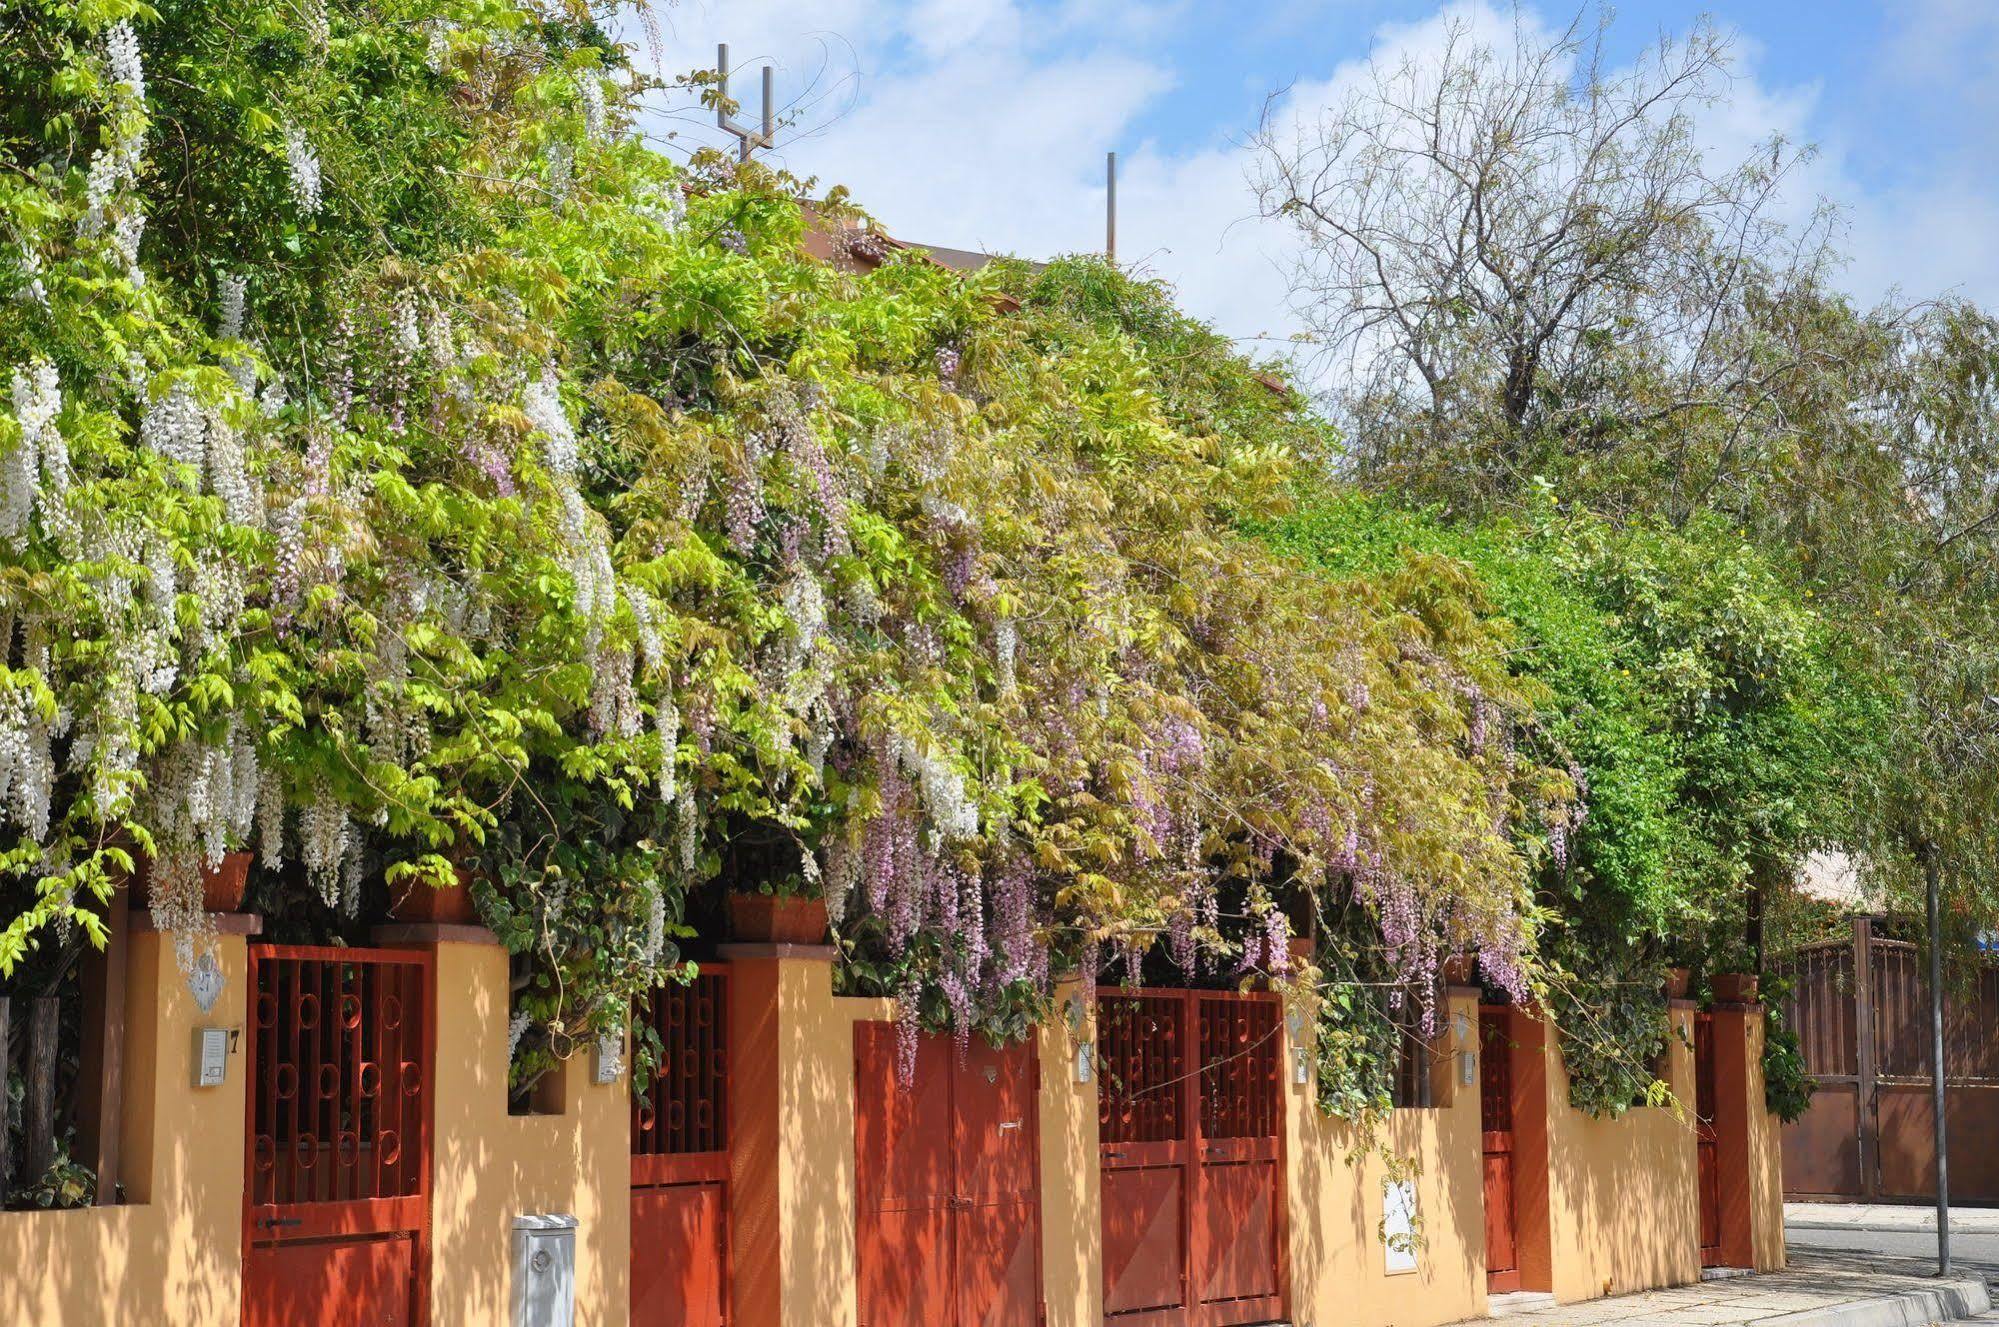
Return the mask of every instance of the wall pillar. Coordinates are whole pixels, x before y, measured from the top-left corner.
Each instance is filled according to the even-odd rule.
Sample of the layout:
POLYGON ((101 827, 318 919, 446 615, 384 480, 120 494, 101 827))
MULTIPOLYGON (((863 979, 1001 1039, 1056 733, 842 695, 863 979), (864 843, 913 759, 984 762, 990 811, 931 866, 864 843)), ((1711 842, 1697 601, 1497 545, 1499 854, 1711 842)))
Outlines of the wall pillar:
POLYGON ((1712 1013, 1715 1050, 1717 1160, 1721 1200, 1723 1262, 1728 1266, 1770 1271, 1786 1265, 1782 1203, 1781 1122, 1767 1110, 1762 1062, 1765 1032, 1764 1011, 1760 1004, 1718 1004, 1712 1013))
POLYGON ((490 933, 476 927, 396 926, 379 929, 377 942, 430 949, 434 953, 433 1142, 429 1294, 431 1327, 481 1327, 511 1321, 513 1219, 524 1214, 559 1213, 576 1216, 576 1321, 579 1327, 619 1327, 628 1320, 630 1243, 630 1082, 626 1073, 607 1085, 593 1082, 592 1052, 575 1053, 555 1071, 560 1080, 547 1097, 560 1113, 511 1116, 507 1092, 510 985, 507 952, 490 933))
POLYGON ((1055 987, 1055 1015, 1037 1030, 1041 1088, 1037 1104, 1040 1132, 1040 1189, 1044 1295, 1050 1327, 1094 1327, 1102 1321, 1103 1291, 1099 1087, 1093 1062, 1088 1083, 1077 1082, 1077 1065, 1082 1054, 1094 1055, 1094 1010, 1083 1006, 1080 984, 1071 980, 1055 987))
POLYGON ((730 967, 730 1094, 731 1160, 730 1213, 733 1327, 853 1327, 857 1320, 855 1195, 854 1022, 893 1017, 892 1001, 834 998, 831 969, 835 951, 829 946, 744 944, 722 946, 721 955, 730 967))

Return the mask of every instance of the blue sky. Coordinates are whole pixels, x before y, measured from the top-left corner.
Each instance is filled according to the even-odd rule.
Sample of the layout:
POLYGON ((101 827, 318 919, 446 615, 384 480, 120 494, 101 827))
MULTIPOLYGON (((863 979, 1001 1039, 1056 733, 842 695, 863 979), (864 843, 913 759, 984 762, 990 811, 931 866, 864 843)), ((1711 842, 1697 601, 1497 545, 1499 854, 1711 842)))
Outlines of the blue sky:
MULTIPOLYGON (((1503 26, 1513 11, 1495 0, 1262 0, 1248 4, 1169 0, 686 0, 662 10, 669 68, 711 63, 716 40, 730 40, 738 67, 775 61, 779 99, 795 119, 775 156, 794 171, 849 186, 894 234, 915 240, 1043 255, 1101 244, 1103 152, 1121 152, 1121 256, 1176 284, 1190 307, 1236 336, 1281 338, 1296 327, 1283 282, 1290 237, 1256 217, 1240 143, 1270 93, 1289 88, 1289 108, 1307 113, 1356 76, 1369 58, 1422 57, 1450 14, 1503 26)), ((1786 206, 1801 217, 1822 197, 1846 209, 1847 285, 1867 302, 1894 286, 1915 297, 1949 289, 1999 302, 1999 0, 1720 0, 1707 6, 1664 0, 1630 0, 1616 7, 1612 56, 1625 59, 1664 30, 1679 33, 1704 12, 1736 37, 1735 74, 1728 103, 1709 112, 1706 136, 1732 154, 1775 132, 1819 147, 1819 157, 1793 183, 1786 206)), ((1528 23, 1566 22, 1574 4, 1528 3, 1528 23)), ((661 119, 687 142, 713 141, 712 129, 661 119)))

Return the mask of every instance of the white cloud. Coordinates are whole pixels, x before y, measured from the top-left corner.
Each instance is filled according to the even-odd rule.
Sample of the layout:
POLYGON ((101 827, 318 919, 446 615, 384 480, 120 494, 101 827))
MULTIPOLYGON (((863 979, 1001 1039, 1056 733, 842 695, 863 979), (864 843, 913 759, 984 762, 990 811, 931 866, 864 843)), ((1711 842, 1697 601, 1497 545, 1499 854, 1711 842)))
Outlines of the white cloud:
MULTIPOLYGON (((1213 71, 1172 68, 1157 41, 1185 11, 1179 2, 1135 6, 1090 0, 1050 13, 1014 0, 691 0, 667 11, 670 69, 708 65, 717 40, 729 40, 739 69, 766 58, 778 62, 778 98, 796 118, 774 156, 795 172, 844 185, 897 236, 916 241, 1045 257, 1103 245, 1103 153, 1120 149, 1120 259, 1176 284, 1187 307, 1236 337, 1287 336, 1300 324, 1288 310, 1284 270, 1294 242, 1283 227, 1259 220, 1245 173, 1252 162, 1238 143, 1253 124, 1216 124, 1199 143, 1132 142, 1135 124, 1182 83, 1213 71)), ((1952 287, 1999 299, 1999 199, 1970 165, 1947 162, 1930 178, 1870 192, 1859 185, 1817 84, 1774 87, 1758 76, 1759 49, 1744 43, 1730 97, 1705 116, 1701 136, 1721 160, 1734 161, 1773 134, 1821 145, 1822 154, 1791 181, 1785 215, 1802 220, 1823 196, 1845 203, 1850 216, 1848 285, 1865 301, 1896 285, 1915 295, 1952 287)), ((1918 0, 1880 56, 1884 78, 1953 80, 1976 89, 1999 46, 1999 20, 1988 0, 1918 0)), ((1421 59, 1441 43, 1447 15, 1469 13, 1481 34, 1505 44, 1513 18, 1491 3, 1442 6, 1427 19, 1380 26, 1365 51, 1286 94, 1284 113, 1312 117, 1363 76, 1367 60, 1421 59)), ((755 79, 744 75, 733 90, 754 97, 755 79)), ((714 142, 713 127, 690 136, 714 142)))

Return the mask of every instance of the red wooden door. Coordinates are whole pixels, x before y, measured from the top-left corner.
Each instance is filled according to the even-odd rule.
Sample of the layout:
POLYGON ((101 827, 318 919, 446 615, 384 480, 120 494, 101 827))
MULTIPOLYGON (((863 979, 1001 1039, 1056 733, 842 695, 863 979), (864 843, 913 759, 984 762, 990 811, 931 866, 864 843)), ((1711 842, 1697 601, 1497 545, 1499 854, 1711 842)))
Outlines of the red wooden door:
POLYGON ((405 1327, 425 1322, 428 1267, 432 960, 426 952, 254 945, 250 947, 251 1029, 248 1064, 243 1313, 244 1327, 288 1327, 317 1322, 405 1327))
POLYGON ((729 1321, 728 1183, 730 1166, 727 1088, 728 983, 726 970, 704 964, 694 981, 657 988, 636 1019, 638 1034, 652 1033, 660 1042, 658 1067, 644 1094, 634 1097, 631 1120, 631 1321, 634 1327, 724 1327, 729 1321))
POLYGON ((1032 1040, 996 1049, 977 1039, 962 1054, 947 1037, 919 1036, 913 1078, 905 1085, 898 1074, 897 1033, 893 1024, 872 1022, 855 1026, 858 1302, 860 1327, 1037 1327, 1042 1319, 1038 1179, 1038 1066, 1032 1040))
POLYGON ((1701 1260, 1704 1267, 1722 1265, 1719 1175, 1716 1126, 1715 1050, 1712 1015, 1699 1013, 1696 1017, 1694 1042, 1696 1083, 1696 1115, 1698 1214, 1701 1260))
POLYGON ((1139 1327, 1190 1322, 1189 1221, 1199 1177, 1194 1118, 1196 1095, 1183 991, 1136 991, 1101 995, 1097 1007, 1102 1233, 1106 1319, 1139 1327))
POLYGON ((1520 1290, 1514 1174, 1510 1012, 1503 1008, 1481 1009, 1480 1096, 1488 1289, 1492 1294, 1520 1290))
POLYGON ((1017 1043, 998 1049, 975 1037, 961 1061, 954 1050, 952 1147, 957 1201, 953 1224, 958 1327, 1036 1327, 1041 1311, 1037 1104, 1038 1066, 1031 1043, 1017 1043))
POLYGON ((1284 1212, 1281 1149, 1281 1103, 1278 1062, 1280 1009, 1274 996, 1202 992, 1190 999, 1197 1020, 1201 1069, 1198 1123, 1202 1155, 1193 1240, 1202 1323, 1219 1327, 1272 1321, 1285 1317, 1281 1273, 1284 1212))
POLYGON ((1126 1327, 1222 1327, 1280 1319, 1285 1315, 1283 1265, 1284 1210, 1278 1046, 1279 1009, 1273 996, 1151 990, 1108 994, 1099 999, 1100 1150, 1106 1319, 1126 1327))

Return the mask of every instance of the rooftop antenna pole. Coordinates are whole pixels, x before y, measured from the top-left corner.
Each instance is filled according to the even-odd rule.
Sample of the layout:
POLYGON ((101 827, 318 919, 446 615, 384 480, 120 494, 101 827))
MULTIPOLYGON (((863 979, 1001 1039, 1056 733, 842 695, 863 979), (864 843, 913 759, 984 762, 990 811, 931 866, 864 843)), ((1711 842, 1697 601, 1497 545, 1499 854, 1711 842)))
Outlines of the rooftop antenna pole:
POLYGON ((762 103, 760 131, 736 121, 729 111, 730 56, 728 43, 719 43, 717 56, 718 88, 717 125, 721 129, 739 139, 739 160, 747 162, 756 149, 772 147, 774 139, 773 67, 767 63, 762 69, 761 80, 762 103))
POLYGON ((1107 152, 1106 171, 1106 258, 1109 265, 1116 266, 1117 214, 1117 152, 1107 152))

